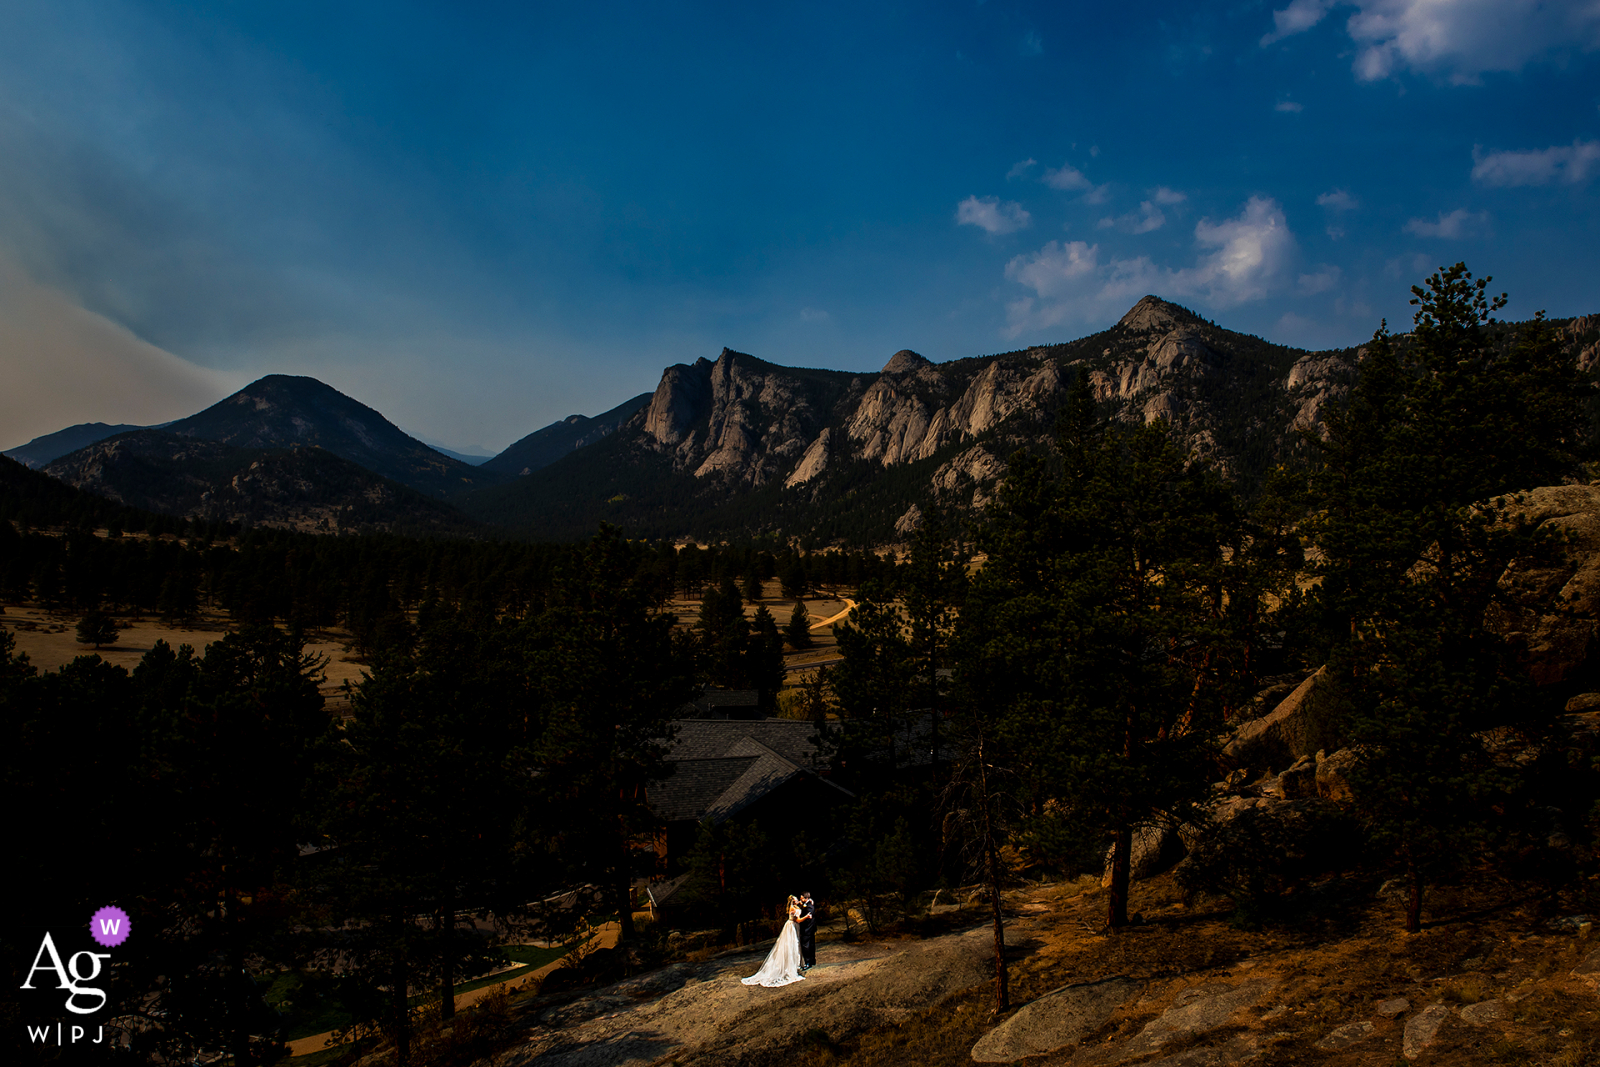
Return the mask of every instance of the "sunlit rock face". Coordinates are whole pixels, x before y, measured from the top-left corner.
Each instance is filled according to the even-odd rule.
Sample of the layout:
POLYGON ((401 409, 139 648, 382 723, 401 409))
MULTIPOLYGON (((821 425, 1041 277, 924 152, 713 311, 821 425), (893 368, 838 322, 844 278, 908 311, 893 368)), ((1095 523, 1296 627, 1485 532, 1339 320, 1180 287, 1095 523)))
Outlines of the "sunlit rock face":
POLYGON ((638 418, 641 431, 655 449, 672 454, 674 466, 701 479, 716 477, 732 485, 759 486, 781 476, 799 484, 818 474, 827 464, 828 444, 822 432, 833 414, 833 403, 848 389, 851 376, 835 372, 816 375, 780 367, 725 348, 715 362, 704 361, 667 368, 650 403, 638 418), (808 455, 810 473, 795 480, 795 471, 808 455))
MULTIPOLYGON (((1261 478, 1307 434, 1323 433, 1329 414, 1349 395, 1364 349, 1308 352, 1228 330, 1174 303, 1146 295, 1111 327, 1080 339, 937 363, 908 348, 893 353, 877 372, 864 374, 779 366, 725 348, 717 359, 667 367, 647 405, 621 427, 594 467, 566 482, 612 483, 601 463, 634 463, 678 476, 685 516, 767 487, 771 489, 758 510, 744 509, 750 529, 800 529, 819 508, 850 512, 849 525, 886 538, 904 534, 911 508, 980 509, 991 501, 1012 454, 1050 450, 1061 407, 1077 383, 1083 381, 1103 416, 1129 423, 1166 422, 1180 446, 1246 486, 1261 478)), ((1562 324, 1564 342, 1583 359, 1600 362, 1600 321, 1592 317, 1562 324)), ((612 489, 583 513, 606 518, 605 506, 627 496, 612 489)), ((656 517, 678 506, 654 504, 656 517)))

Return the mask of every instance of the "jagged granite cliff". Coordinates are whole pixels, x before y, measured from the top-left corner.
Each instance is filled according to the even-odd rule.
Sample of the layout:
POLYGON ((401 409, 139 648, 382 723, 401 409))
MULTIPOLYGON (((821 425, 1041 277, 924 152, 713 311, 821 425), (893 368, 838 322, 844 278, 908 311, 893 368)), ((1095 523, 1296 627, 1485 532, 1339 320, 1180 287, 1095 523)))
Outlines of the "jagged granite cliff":
POLYGON ((1326 404, 1342 395, 1353 378, 1359 350, 1310 353, 1227 331, 1174 304, 1148 295, 1110 329, 1078 341, 935 365, 910 349, 895 353, 877 374, 787 368, 724 348, 718 359, 668 367, 649 402, 613 434, 511 484, 464 495, 459 501, 470 514, 537 536, 577 537, 601 520, 617 522, 644 535, 716 537, 768 533, 821 540, 889 541, 907 532, 928 502, 959 508, 984 506, 1012 451, 1046 444, 1057 410, 1076 376, 1087 375, 1096 397, 1121 419, 1167 419, 1194 450, 1243 482, 1258 478, 1294 439, 1295 428, 1319 424, 1326 404))

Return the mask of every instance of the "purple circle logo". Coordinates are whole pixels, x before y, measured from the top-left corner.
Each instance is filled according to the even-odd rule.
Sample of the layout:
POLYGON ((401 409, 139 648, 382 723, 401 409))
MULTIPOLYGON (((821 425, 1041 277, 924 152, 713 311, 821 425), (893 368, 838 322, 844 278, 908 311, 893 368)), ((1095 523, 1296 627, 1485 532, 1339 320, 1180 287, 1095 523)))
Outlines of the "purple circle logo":
POLYGON ((91 935, 97 943, 108 948, 119 946, 127 939, 131 930, 131 923, 126 913, 116 906, 107 906, 98 910, 91 919, 91 935))

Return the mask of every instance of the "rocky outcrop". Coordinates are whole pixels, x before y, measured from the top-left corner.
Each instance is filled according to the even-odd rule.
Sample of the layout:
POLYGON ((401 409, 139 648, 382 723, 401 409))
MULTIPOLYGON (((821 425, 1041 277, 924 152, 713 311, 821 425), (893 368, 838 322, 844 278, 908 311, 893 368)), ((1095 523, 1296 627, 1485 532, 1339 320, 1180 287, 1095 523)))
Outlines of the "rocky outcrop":
POLYGON ((786 476, 786 484, 797 485, 813 479, 826 468, 830 450, 829 420, 835 398, 845 391, 850 376, 832 372, 795 372, 725 348, 715 363, 703 360, 668 368, 638 422, 644 438, 655 449, 672 455, 674 466, 700 479, 715 477, 732 486, 761 486, 776 477, 786 476))
POLYGON ((982 509, 992 496, 993 487, 1004 475, 1007 466, 982 445, 976 445, 939 467, 932 479, 932 486, 938 492, 948 495, 971 490, 971 506, 982 509))
POLYGON ((1067 382, 1057 362, 1046 357, 1039 364, 993 359, 967 384, 960 396, 947 406, 941 403, 953 384, 940 376, 936 367, 915 353, 904 350, 893 357, 853 411, 844 429, 852 441, 859 443, 860 456, 887 466, 929 458, 949 444, 967 441, 985 433, 1020 411, 1052 412, 1067 382))
POLYGON ((692 426, 703 416, 711 392, 710 379, 711 363, 702 358, 692 365, 677 364, 666 369, 644 413, 642 426, 645 434, 661 446, 677 446, 690 435, 692 426))
POLYGON ((1284 388, 1296 408, 1291 422, 1291 429, 1320 432, 1325 423, 1325 412, 1344 399, 1355 379, 1356 366, 1366 349, 1359 349, 1353 360, 1340 352, 1309 353, 1294 363, 1284 381, 1284 388))
POLYGON ((819 476, 825 470, 832 455, 832 445, 833 429, 824 429, 807 449, 795 469, 785 481, 785 487, 790 488, 804 484, 819 476))
MULTIPOLYGON (((1165 871, 1184 858, 1186 846, 1179 832, 1164 822, 1155 822, 1137 828, 1132 835, 1130 850, 1130 879, 1136 881, 1152 877, 1165 871)), ((1106 852, 1101 883, 1102 887, 1110 887, 1114 846, 1106 852)))
POLYGON ((1527 521, 1551 536, 1543 553, 1515 561, 1499 580, 1504 602, 1493 606, 1486 621, 1489 628, 1507 638, 1519 652, 1537 684, 1546 685, 1579 680, 1592 666, 1600 617, 1600 485, 1565 485, 1537 488, 1512 499, 1506 516, 1527 521))
MULTIPOLYGON (((825 529, 836 538, 842 524, 871 539, 893 541, 905 533, 894 529, 913 503, 925 508, 930 496, 955 509, 985 507, 1004 472, 1003 456, 1049 448, 1055 414, 1075 381, 1084 380, 1112 418, 1129 423, 1165 419, 1188 451, 1250 484, 1306 430, 1317 432, 1354 382, 1362 350, 1306 352, 1233 333, 1156 296, 1146 296, 1108 330, 1070 342, 936 364, 908 348, 893 354, 876 374, 779 367, 727 349, 714 361, 668 367, 646 408, 582 470, 581 448, 547 479, 531 478, 518 516, 533 530, 547 522, 539 487, 548 484, 563 501, 563 529, 631 518, 653 524, 677 521, 679 505, 630 503, 630 477, 616 474, 620 456, 659 479, 663 456, 674 472, 703 482, 705 488, 679 493, 685 527, 717 506, 716 486, 740 493, 776 483, 808 498, 773 493, 760 512, 738 508, 745 531, 825 529), (862 460, 882 469, 930 461, 931 469, 914 480, 900 477, 887 495, 860 484, 862 460), (840 522, 840 499, 855 494, 848 519, 840 522)), ((1589 351, 1596 331, 1582 320, 1563 326, 1568 347, 1589 351)))
POLYGON ((1303 756, 1314 756, 1319 749, 1335 749, 1339 747, 1336 695, 1324 667, 1308 678, 1269 713, 1239 726, 1224 749, 1224 756, 1235 766, 1263 769, 1290 765, 1303 756))
POLYGON ((1072 985, 1048 993, 1029 1003, 981 1038, 971 1050, 971 1059, 981 1063, 1011 1063, 1026 1057, 1056 1052, 1077 1044, 1082 1038, 1098 1029, 1116 1010, 1140 991, 1141 983, 1129 978, 1118 977, 1095 982, 1072 985))
POLYGON ((1441 1003, 1427 1006, 1408 1020, 1404 1028, 1402 1046, 1402 1056, 1409 1060, 1415 1059, 1435 1043, 1439 1032, 1443 1024, 1450 1016, 1450 1009, 1441 1003))

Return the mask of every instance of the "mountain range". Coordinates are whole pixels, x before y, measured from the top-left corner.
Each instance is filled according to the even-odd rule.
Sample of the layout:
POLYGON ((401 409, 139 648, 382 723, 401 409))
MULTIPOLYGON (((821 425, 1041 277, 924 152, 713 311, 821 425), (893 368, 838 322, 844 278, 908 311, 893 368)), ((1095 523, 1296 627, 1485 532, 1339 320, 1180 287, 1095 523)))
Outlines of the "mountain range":
MULTIPOLYGON (((1129 421, 1165 418, 1190 447, 1246 487, 1253 485, 1353 382, 1361 348, 1308 352, 1227 330, 1178 305, 1147 295, 1111 328, 1075 341, 935 364, 908 349, 896 353, 875 373, 783 367, 737 351, 666 368, 657 387, 594 417, 574 415, 537 430, 476 467, 453 459, 407 435, 376 411, 312 378, 270 375, 194 416, 157 428, 74 426, 6 453, 71 484, 118 501, 172 514, 320 530, 384 528, 451 535, 578 539, 606 520, 640 536, 712 539, 767 535, 816 542, 881 543, 903 539, 927 507, 982 508, 1014 451, 1045 446, 1059 405, 1081 374, 1110 414, 1129 421)), ((1586 370, 1600 358, 1600 315, 1556 323, 1586 370)))

